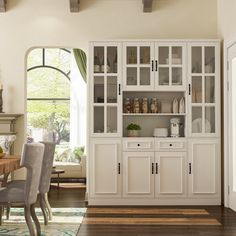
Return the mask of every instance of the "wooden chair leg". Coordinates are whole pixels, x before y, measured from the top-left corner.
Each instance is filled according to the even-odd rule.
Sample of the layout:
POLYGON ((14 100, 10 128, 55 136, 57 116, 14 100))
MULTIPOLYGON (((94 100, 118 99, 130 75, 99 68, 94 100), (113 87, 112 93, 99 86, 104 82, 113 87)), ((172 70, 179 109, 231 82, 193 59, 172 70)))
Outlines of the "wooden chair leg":
POLYGON ((43 199, 43 195, 42 197, 43 194, 40 194, 39 197, 40 208, 41 208, 43 214, 44 220, 44 224, 47 225, 48 225, 48 220, 49 214, 48 216, 47 208, 46 204, 43 199))
POLYGON ((10 206, 7 206, 6 209, 6 219, 9 220, 10 216, 10 206))
POLYGON ((30 207, 31 215, 36 227, 37 232, 37 236, 40 236, 41 234, 41 229, 39 221, 35 212, 35 207, 33 203, 30 207))
POLYGON ((46 193, 42 195, 43 199, 44 203, 45 202, 47 209, 49 217, 50 222, 51 221, 53 216, 52 213, 51 207, 48 200, 48 196, 47 193, 46 193))
POLYGON ((30 236, 36 236, 35 227, 34 229, 34 224, 32 223, 31 216, 31 209, 30 205, 26 205, 24 209, 25 217, 26 222, 30 233, 30 236))

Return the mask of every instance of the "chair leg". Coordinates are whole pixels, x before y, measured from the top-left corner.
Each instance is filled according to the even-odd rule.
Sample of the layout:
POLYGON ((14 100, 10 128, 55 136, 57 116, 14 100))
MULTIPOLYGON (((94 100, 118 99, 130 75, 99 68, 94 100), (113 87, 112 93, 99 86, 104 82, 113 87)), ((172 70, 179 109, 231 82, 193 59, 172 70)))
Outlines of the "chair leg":
POLYGON ((7 206, 6 209, 6 219, 9 220, 10 216, 10 206, 7 206))
POLYGON ((37 236, 40 236, 41 234, 41 229, 39 221, 35 212, 35 207, 33 203, 30 207, 31 215, 36 227, 37 232, 37 236))
POLYGON ((2 206, 0 206, 0 225, 2 225, 2 221, 3 211, 4 207, 2 206))
POLYGON ((32 222, 31 217, 31 211, 30 207, 31 209, 30 205, 26 205, 24 209, 25 217, 26 222, 30 233, 30 236, 36 236, 34 225, 32 222))
POLYGON ((43 199, 43 194, 40 194, 39 197, 39 201, 41 209, 43 214, 44 220, 44 224, 47 225, 48 225, 48 219, 49 215, 48 217, 47 207, 46 204, 43 199))
POLYGON ((51 207, 48 200, 48 196, 46 192, 45 194, 42 195, 43 199, 44 203, 45 202, 49 216, 49 220, 51 221, 53 216, 52 213, 51 207))

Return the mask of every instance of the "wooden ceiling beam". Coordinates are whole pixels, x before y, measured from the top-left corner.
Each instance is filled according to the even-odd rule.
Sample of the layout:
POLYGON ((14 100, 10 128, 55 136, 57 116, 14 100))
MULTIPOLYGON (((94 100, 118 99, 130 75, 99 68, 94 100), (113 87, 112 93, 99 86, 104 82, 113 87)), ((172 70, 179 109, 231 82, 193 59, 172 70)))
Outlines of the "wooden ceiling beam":
POLYGON ((79 8, 80 0, 69 0, 70 2, 70 11, 73 12, 79 12, 79 8))
POLYGON ((6 8, 7 0, 0 0, 0 12, 6 12, 6 8))
POLYGON ((142 0, 143 4, 143 12, 152 12, 153 0, 142 0))

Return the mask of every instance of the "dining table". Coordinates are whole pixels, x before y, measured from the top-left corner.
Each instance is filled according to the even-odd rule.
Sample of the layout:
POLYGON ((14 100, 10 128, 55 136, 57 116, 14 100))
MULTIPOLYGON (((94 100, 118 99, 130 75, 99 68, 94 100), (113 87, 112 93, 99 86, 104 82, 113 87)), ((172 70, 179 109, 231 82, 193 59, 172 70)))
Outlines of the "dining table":
POLYGON ((2 183, 1 185, 2 187, 6 186, 9 175, 9 174, 18 169, 20 169, 20 155, 8 155, 8 154, 1 158, 0 159, 0 175, 3 175, 2 183))

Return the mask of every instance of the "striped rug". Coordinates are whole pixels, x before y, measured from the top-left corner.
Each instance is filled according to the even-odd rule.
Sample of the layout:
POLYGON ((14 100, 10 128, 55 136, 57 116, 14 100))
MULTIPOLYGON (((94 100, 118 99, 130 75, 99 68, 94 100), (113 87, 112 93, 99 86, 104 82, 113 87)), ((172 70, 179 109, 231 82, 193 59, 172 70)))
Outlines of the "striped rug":
MULTIPOLYGON (((45 227, 42 214, 40 209, 36 207, 36 213, 39 219, 42 233, 41 236, 75 236, 82 221, 85 211, 86 213, 86 208, 52 208, 53 216, 53 220, 45 227)), ((11 213, 9 221, 3 218, 3 223, 0 227, 0 236, 14 236, 18 235, 23 236, 29 236, 29 232, 24 218, 24 212, 22 208, 11 208, 11 213)))
POLYGON ((216 219, 210 217, 208 212, 204 209, 166 208, 141 208, 115 207, 111 208, 107 207, 89 207, 83 220, 82 224, 87 225, 161 225, 177 225, 184 226, 182 225, 191 226, 200 226, 198 225, 207 226, 218 226, 222 224, 216 219))

